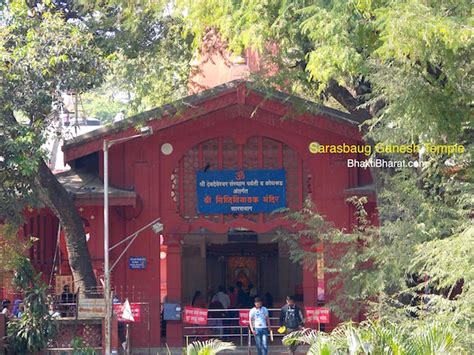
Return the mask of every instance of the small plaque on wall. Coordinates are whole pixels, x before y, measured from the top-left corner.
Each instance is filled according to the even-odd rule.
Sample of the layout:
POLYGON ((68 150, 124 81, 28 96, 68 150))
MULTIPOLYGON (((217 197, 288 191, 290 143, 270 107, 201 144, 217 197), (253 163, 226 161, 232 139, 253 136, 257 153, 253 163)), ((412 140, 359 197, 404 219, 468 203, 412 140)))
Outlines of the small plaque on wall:
POLYGON ((147 262, 146 257, 130 257, 129 260, 129 268, 132 269, 137 270, 146 269, 147 262))

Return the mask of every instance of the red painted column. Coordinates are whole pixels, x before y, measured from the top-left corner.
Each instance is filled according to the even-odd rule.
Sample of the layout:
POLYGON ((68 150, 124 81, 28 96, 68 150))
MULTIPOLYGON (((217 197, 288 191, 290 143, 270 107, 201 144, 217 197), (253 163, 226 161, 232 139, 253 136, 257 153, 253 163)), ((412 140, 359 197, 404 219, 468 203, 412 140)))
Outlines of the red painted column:
POLYGON ((317 302, 317 281, 316 276, 314 272, 304 268, 303 271, 303 283, 304 305, 307 306, 312 306, 310 307, 316 306, 317 302))
MULTIPOLYGON (((181 282, 181 269, 182 247, 182 237, 178 235, 165 236, 165 242, 167 246, 167 303, 176 303, 181 304, 181 289, 182 291, 181 282)), ((182 321, 167 321, 166 330, 166 343, 170 346, 181 346, 183 343, 183 325, 182 321)))
MULTIPOLYGON (((304 307, 312 307, 317 306, 317 276, 315 272, 307 269, 308 268, 303 268, 303 287, 304 307)), ((313 250, 309 241, 301 240, 301 247, 306 251, 313 250)))

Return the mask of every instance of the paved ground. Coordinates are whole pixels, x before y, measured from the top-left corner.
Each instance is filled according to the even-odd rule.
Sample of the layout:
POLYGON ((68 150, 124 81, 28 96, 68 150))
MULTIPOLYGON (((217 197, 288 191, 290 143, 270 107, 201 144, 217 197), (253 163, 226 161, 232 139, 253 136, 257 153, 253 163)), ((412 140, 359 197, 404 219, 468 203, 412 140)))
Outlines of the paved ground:
MULTIPOLYGON (((133 354, 148 355, 169 355, 168 349, 164 348, 157 348, 155 349, 151 349, 147 350, 143 349, 137 349, 132 352, 133 354)), ((279 355, 288 354, 287 348, 279 346, 270 346, 269 351, 269 355, 279 355)), ((248 354, 248 347, 238 347, 235 351, 230 351, 222 352, 222 354, 248 354)), ((182 348, 171 348, 170 350, 172 355, 180 355, 184 354, 182 348)), ((307 347, 302 347, 298 349, 296 355, 302 355, 306 354, 307 347)), ((257 352, 254 346, 251 349, 251 355, 257 355, 257 352)))

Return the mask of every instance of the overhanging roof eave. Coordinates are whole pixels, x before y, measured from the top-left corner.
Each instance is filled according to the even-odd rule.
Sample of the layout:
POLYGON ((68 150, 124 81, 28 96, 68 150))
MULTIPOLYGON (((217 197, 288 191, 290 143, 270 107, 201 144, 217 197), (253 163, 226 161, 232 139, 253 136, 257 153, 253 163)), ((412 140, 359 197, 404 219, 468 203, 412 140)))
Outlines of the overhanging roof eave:
MULTIPOLYGON (((354 128, 358 127, 359 123, 351 118, 350 114, 315 103, 307 100, 272 89, 262 88, 251 82, 240 79, 232 81, 184 98, 151 110, 135 115, 124 121, 117 122, 112 125, 100 128, 84 134, 65 142, 63 146, 63 150, 66 156, 68 151, 80 146, 103 139, 108 136, 120 133, 141 123, 166 117, 171 117, 183 109, 190 107, 196 108, 200 104, 208 100, 217 98, 232 92, 236 91, 239 86, 245 85, 245 88, 261 96, 265 99, 277 101, 283 104, 289 104, 298 108, 303 108, 306 113, 323 116, 334 121, 354 128)), ((209 112, 204 112, 196 116, 198 117, 209 112)), ((164 129, 168 127, 163 127, 159 129, 164 129)))

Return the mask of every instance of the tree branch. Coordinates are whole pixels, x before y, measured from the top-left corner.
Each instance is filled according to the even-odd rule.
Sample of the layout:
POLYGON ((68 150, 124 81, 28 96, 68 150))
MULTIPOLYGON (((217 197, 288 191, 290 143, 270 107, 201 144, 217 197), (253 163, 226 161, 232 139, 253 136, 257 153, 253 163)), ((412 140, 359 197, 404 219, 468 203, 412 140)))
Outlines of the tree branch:
POLYGON ((326 90, 327 93, 334 97, 343 107, 349 111, 349 112, 357 122, 362 123, 368 119, 372 118, 372 114, 366 109, 360 107, 360 102, 350 93, 348 89, 338 84, 335 80, 331 80, 326 90))

